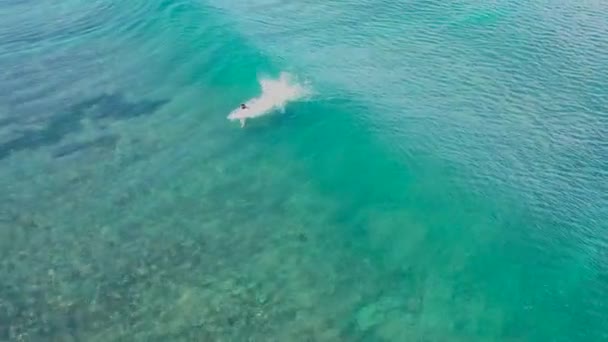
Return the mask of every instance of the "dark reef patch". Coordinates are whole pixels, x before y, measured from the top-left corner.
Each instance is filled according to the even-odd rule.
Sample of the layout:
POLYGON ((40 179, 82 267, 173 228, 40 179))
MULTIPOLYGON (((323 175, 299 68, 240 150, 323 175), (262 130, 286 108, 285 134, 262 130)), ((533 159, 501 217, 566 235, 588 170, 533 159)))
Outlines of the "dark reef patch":
POLYGON ((59 147, 52 154, 54 158, 59 158, 71 155, 88 149, 95 148, 110 148, 114 147, 119 139, 119 135, 106 135, 94 139, 89 141, 69 143, 59 147))
MULTIPOLYGON (((87 118, 98 124, 108 120, 124 120, 152 114, 169 101, 167 100, 146 100, 135 102, 129 102, 122 94, 102 94, 102 95, 86 100, 70 107, 66 110, 58 113, 42 123, 42 128, 33 128, 21 129, 16 132, 17 136, 4 142, 0 143, 0 161, 15 152, 38 149, 42 147, 59 144, 69 134, 82 130, 82 121, 87 118)), ((61 148, 53 155, 58 156, 66 155, 85 148, 111 144, 110 137, 106 136, 89 142, 74 144, 69 144, 61 148)))

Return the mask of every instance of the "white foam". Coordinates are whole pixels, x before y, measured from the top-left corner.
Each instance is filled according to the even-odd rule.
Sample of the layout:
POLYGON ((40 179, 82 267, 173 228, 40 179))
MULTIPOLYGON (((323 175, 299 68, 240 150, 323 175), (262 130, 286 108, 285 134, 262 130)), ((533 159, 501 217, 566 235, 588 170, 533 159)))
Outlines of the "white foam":
POLYGON ((228 120, 242 120, 259 117, 277 111, 283 111, 285 106, 289 102, 303 98, 309 93, 306 87, 297 83, 289 73, 282 72, 278 79, 260 79, 259 83, 261 87, 262 93, 259 97, 253 98, 245 102, 247 109, 242 109, 239 107, 231 112, 228 116, 228 120))

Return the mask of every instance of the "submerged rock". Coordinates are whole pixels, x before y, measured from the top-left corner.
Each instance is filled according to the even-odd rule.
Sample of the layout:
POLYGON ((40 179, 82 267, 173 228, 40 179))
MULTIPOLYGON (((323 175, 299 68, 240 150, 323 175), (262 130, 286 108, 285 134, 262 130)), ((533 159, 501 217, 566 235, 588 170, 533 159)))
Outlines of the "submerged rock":
POLYGON ((365 331, 378 325, 385 321, 388 314, 392 311, 398 310, 400 309, 400 305, 403 301, 401 299, 393 297, 381 297, 380 299, 365 306, 358 311, 356 318, 358 330, 365 331))

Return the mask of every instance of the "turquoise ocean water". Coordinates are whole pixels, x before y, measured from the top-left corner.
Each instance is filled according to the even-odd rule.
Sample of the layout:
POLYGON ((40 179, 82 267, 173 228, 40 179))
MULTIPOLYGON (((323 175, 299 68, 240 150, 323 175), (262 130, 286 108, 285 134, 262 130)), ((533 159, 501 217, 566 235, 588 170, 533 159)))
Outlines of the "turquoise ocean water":
POLYGON ((602 1, 454 1, 385 0, 291 1, 269 0, 2 0, 0 10, 0 341, 608 341, 608 4, 602 1), (277 78, 283 72, 311 91, 308 96, 268 115, 248 121, 244 129, 225 117, 240 103, 261 95, 260 80, 277 78))

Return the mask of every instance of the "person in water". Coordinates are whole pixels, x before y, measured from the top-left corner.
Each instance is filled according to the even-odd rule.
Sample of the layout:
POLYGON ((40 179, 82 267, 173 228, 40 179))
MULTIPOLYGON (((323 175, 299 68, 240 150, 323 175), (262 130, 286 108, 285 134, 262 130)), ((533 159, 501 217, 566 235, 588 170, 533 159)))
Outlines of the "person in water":
MULTIPOLYGON (((242 129, 245 125, 245 123, 246 119, 244 118, 242 118, 238 121, 240 121, 241 127, 242 129)), ((240 109, 243 110, 247 109, 249 108, 245 105, 247 104, 242 103, 240 106, 240 109)))

